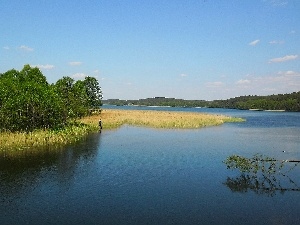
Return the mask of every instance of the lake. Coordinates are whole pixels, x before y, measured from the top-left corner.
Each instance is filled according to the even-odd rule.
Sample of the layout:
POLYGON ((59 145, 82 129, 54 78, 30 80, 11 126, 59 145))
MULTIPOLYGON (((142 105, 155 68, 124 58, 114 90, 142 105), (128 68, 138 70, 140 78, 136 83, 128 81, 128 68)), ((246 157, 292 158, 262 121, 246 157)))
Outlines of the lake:
POLYGON ((79 143, 57 151, 45 150, 33 155, 25 152, 16 158, 0 158, 0 224, 166 224, 300 224, 300 166, 292 166, 288 176, 276 178, 277 188, 262 187, 261 189, 251 189, 248 180, 241 181, 241 173, 236 170, 228 170, 223 162, 228 156, 236 154, 250 158, 257 153, 283 160, 300 160, 300 113, 229 110, 225 109, 142 107, 114 107, 112 108, 132 109, 171 110, 192 111, 227 115, 246 118, 247 122, 240 123, 229 123, 219 126, 193 130, 159 129, 125 126, 115 130, 104 130, 100 133, 92 134, 79 143))

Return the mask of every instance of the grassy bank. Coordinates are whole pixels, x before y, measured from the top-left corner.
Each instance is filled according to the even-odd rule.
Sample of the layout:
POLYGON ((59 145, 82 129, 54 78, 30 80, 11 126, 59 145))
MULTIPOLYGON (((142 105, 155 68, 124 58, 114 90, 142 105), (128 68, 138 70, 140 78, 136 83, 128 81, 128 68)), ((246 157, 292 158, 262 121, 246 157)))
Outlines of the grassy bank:
POLYGON ((120 127, 122 125, 126 124, 136 126, 143 126, 156 128, 179 129, 191 129, 204 127, 209 126, 213 126, 220 125, 226 122, 240 122, 244 120, 239 118, 234 118, 221 115, 214 115, 201 113, 185 112, 156 111, 150 110, 149 111, 143 110, 118 110, 104 109, 101 114, 89 117, 84 118, 80 121, 87 124, 97 128, 99 119, 101 118, 103 125, 103 129, 108 129, 120 127))
POLYGON ((18 132, 14 133, 8 132, 2 132, 0 138, 0 152, 14 152, 18 151, 27 150, 35 151, 41 148, 47 147, 51 147, 51 149, 57 148, 63 145, 74 143, 82 138, 90 132, 95 131, 92 127, 84 124, 76 123, 68 126, 63 129, 53 130, 38 130, 31 132, 25 133, 27 132, 18 132))
POLYGON ((213 115, 197 113, 183 112, 157 111, 131 110, 111 110, 107 109, 102 111, 102 113, 81 119, 80 122, 74 123, 60 130, 38 130, 27 133, 11 133, 7 132, 1 133, 0 140, 0 153, 16 152, 24 150, 28 150, 35 151, 46 146, 52 149, 55 149, 60 146, 73 143, 85 137, 88 133, 98 131, 98 122, 101 118, 103 125, 103 129, 108 129, 117 128, 125 124, 136 126, 141 126, 157 128, 178 129, 189 129, 220 125, 226 122, 239 122, 243 121, 242 119, 229 117, 220 115, 213 115))

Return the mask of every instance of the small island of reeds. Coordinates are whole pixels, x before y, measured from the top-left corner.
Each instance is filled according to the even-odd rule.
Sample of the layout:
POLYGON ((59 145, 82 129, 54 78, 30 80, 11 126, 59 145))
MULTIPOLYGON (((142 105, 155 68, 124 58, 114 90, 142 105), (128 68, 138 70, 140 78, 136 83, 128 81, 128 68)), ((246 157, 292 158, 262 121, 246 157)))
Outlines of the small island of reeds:
POLYGON ((245 120, 238 118, 230 117, 222 115, 216 115, 200 113, 192 112, 165 111, 145 110, 121 110, 103 109, 101 114, 83 118, 81 121, 85 124, 88 124, 94 127, 98 125, 99 118, 102 120, 104 129, 111 128, 116 128, 126 124, 134 126, 142 126, 155 128, 176 129, 194 129, 203 127, 220 125, 226 122, 241 122, 245 120))

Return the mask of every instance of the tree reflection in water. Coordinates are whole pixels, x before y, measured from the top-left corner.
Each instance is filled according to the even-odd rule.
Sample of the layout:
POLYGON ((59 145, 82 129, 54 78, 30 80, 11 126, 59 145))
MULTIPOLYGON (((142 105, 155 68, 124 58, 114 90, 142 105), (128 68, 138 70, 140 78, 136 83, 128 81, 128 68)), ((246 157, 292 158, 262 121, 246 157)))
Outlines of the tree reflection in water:
POLYGON ((29 195, 39 189, 39 185, 49 182, 56 182, 61 190, 67 190, 73 183, 76 175, 75 171, 78 170, 85 165, 90 165, 90 162, 96 159, 97 154, 100 142, 100 134, 96 133, 95 134, 91 134, 84 139, 77 143, 67 146, 55 149, 48 148, 22 152, 18 154, 10 156, 6 156, 0 155, 0 203, 12 201, 14 199, 19 198, 27 193, 29 195))
POLYGON ((224 184, 228 187, 234 192, 246 192, 249 190, 253 191, 258 194, 265 194, 269 196, 274 196, 277 192, 284 193, 287 191, 300 191, 300 187, 294 180, 293 175, 295 175, 295 168, 299 165, 300 161, 298 160, 279 160, 262 155, 256 154, 252 158, 248 158, 236 155, 229 156, 224 162, 228 169, 236 169, 240 171, 240 176, 232 178, 228 176, 224 184))

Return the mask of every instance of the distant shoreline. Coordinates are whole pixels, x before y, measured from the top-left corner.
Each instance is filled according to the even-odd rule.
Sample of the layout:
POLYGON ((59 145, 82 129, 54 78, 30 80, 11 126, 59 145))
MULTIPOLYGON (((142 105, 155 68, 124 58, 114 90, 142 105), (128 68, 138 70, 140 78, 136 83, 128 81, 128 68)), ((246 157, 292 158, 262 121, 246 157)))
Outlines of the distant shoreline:
MULTIPOLYGON (((211 108, 209 107, 188 107, 178 106, 172 107, 174 106, 169 106, 149 105, 119 105, 107 104, 103 104, 103 106, 112 106, 121 107, 125 106, 132 107, 141 107, 158 108, 191 108, 198 108, 196 109, 205 108, 211 108)), ((230 109, 241 110, 258 111, 275 112, 292 112, 294 111, 289 111, 282 109, 273 110, 267 109, 252 108, 248 109, 229 108, 228 108, 218 108, 221 109, 230 109)))
POLYGON ((178 107, 191 107, 214 108, 221 108, 234 109, 247 110, 260 109, 254 111, 266 110, 275 111, 279 111, 300 112, 300 91, 287 94, 281 94, 265 96, 259 96, 253 95, 236 97, 224 100, 189 100, 181 99, 166 97, 156 97, 143 99, 133 100, 111 99, 102 100, 103 105, 104 104, 121 106, 125 105, 130 106, 130 105, 143 106, 178 107))
POLYGON ((276 112, 285 112, 287 110, 265 110, 263 111, 276 112))
POLYGON ((273 112, 284 112, 287 110, 271 110, 257 109, 249 109, 249 111, 260 111, 273 112))

